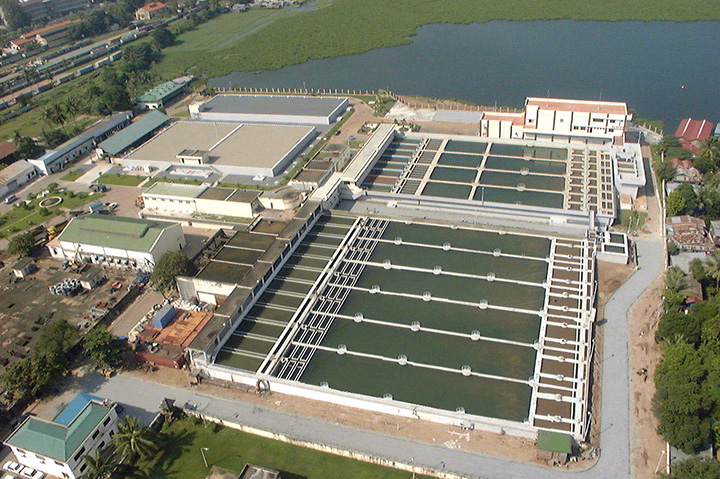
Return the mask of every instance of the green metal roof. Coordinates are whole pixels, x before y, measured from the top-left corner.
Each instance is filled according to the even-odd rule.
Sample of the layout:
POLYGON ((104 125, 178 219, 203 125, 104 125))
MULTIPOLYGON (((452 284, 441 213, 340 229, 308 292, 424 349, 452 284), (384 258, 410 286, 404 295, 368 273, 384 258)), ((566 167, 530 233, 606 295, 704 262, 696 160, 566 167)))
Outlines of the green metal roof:
POLYGON ((176 83, 173 81, 169 81, 153 88, 135 100, 141 102, 156 102, 164 100, 175 95, 185 87, 185 83, 176 83))
POLYGON ((152 110, 141 118, 135 121, 129 126, 118 132, 99 144, 99 148, 111 155, 117 155, 147 135, 167 122, 170 118, 158 110, 152 110))
POLYGON ((10 445, 48 457, 64 462, 68 461, 80 446, 109 412, 110 408, 98 402, 90 401, 70 424, 66 426, 32 417, 25 421, 5 442, 10 445))
POLYGON ((152 195, 156 195, 180 197, 191 198, 196 198, 202 194, 207 188, 207 186, 186 184, 171 183, 159 181, 147 189, 143 194, 152 195))
POLYGON ((128 217, 112 216, 97 214, 92 214, 72 219, 58 238, 61 241, 143 252, 149 252, 156 240, 163 230, 174 225, 175 223, 128 217))
POLYGON ((572 439, 570 435, 549 431, 539 430, 536 445, 537 448, 542 450, 570 454, 572 453, 572 439))

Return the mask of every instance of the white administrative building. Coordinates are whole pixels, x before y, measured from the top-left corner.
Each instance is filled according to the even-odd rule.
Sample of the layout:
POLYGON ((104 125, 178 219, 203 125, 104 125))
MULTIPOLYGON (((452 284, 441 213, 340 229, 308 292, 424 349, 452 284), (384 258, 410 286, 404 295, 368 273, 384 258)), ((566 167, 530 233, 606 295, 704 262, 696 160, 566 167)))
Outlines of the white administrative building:
POLYGON ((86 455, 95 456, 97 450, 101 449, 111 442, 112 436, 118 432, 118 415, 114 404, 102 399, 85 394, 79 394, 51 421, 32 416, 28 417, 8 438, 5 442, 10 448, 20 464, 59 478, 74 479, 84 474, 88 466, 85 462, 86 455))

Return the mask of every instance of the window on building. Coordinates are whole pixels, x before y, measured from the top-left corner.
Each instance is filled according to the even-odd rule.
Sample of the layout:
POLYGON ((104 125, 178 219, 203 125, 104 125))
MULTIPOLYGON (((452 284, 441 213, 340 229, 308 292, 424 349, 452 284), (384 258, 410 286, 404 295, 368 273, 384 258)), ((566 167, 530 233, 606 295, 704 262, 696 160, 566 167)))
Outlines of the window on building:
POLYGON ((77 454, 72 458, 76 461, 78 461, 85 451, 85 447, 81 447, 77 454))
POLYGON ((96 439, 99 434, 99 430, 95 430, 91 436, 92 439, 96 439))
POLYGON ((81 474, 87 467, 87 464, 83 463, 79 470, 80 470, 81 474))
POLYGON ((63 472, 62 474, 63 478, 68 479, 69 479, 70 476, 67 473, 63 472))
POLYGON ((111 421, 111 417, 109 416, 103 421, 102 425, 104 426, 108 426, 106 425, 111 421))
POLYGON ((56 465, 60 467, 64 467, 66 465, 63 463, 58 461, 54 461, 56 465))
POLYGON ((99 449, 101 450, 105 445, 105 441, 101 441, 98 448, 99 449))

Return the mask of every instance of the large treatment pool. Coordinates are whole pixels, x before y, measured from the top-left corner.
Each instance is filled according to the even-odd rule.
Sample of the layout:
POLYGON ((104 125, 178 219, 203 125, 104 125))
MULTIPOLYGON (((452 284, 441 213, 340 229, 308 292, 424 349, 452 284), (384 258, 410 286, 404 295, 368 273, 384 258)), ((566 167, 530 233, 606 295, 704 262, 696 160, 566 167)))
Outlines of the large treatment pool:
POLYGON ((524 421, 529 415, 532 387, 527 383, 534 371, 537 351, 534 346, 540 331, 540 315, 544 307, 551 240, 547 238, 368 218, 341 258, 333 264, 334 271, 318 295, 274 370, 273 375, 335 390, 400 401, 450 411, 463 410, 468 414, 517 421, 524 421))

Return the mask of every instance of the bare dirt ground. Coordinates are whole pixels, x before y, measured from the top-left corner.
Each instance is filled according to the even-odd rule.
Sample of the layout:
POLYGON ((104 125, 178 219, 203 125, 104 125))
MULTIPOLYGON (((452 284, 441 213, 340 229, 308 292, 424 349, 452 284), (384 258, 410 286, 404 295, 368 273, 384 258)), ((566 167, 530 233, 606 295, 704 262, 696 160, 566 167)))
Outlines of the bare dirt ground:
POLYGON ((636 303, 631 311, 630 335, 632 339, 631 358, 631 372, 632 416, 635 422, 630 429, 634 445, 632 451, 632 466, 635 471, 635 477, 640 479, 657 477, 655 472, 659 465, 665 464, 665 442, 657 432, 658 423, 652 411, 652 400, 655 390, 653 378, 655 368, 661 357, 661 349, 656 343, 654 337, 662 311, 661 301, 663 278, 659 277, 636 303), (646 374, 641 373, 646 369, 646 374))
POLYGON ((418 121, 416 122, 421 128, 420 132, 431 133, 464 135, 477 136, 478 134, 479 125, 476 123, 448 122, 440 122, 434 121, 430 122, 418 121))

